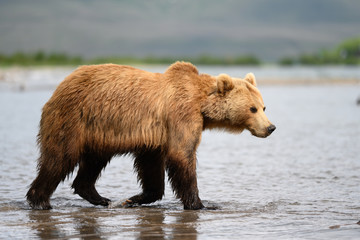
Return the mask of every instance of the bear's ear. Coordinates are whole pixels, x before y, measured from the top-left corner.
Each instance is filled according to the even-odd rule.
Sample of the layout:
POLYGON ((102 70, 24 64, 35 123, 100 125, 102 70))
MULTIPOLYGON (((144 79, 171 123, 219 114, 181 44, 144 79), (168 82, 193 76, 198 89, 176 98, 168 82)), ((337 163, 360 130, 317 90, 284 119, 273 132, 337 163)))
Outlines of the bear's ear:
POLYGON ((250 73, 246 74, 244 81, 245 80, 249 82, 249 83, 256 87, 257 84, 256 83, 255 75, 253 73, 250 73))
POLYGON ((234 83, 232 79, 229 75, 225 74, 220 74, 220 75, 216 77, 217 81, 217 92, 223 95, 228 91, 232 90, 234 87, 234 83))

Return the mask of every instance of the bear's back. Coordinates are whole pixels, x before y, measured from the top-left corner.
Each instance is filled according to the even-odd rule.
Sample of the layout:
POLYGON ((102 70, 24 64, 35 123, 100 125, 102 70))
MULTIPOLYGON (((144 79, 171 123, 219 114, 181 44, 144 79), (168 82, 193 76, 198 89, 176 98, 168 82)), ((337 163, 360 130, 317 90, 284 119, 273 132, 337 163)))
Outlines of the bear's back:
MULTIPOLYGON (((109 145, 118 145, 125 142, 130 148, 141 143, 147 145, 157 146, 163 144, 166 140, 166 129, 168 117, 170 100, 176 90, 164 79, 163 74, 147 72, 128 66, 106 64, 104 65, 93 65, 80 67, 67 77, 58 87, 51 98, 43 109, 42 122, 47 122, 49 118, 57 122, 52 126, 65 126, 70 131, 74 130, 88 141, 100 143, 108 142, 109 145)), ((64 134, 73 135, 71 131, 64 134)), ((51 129, 55 132, 61 129, 51 129)))

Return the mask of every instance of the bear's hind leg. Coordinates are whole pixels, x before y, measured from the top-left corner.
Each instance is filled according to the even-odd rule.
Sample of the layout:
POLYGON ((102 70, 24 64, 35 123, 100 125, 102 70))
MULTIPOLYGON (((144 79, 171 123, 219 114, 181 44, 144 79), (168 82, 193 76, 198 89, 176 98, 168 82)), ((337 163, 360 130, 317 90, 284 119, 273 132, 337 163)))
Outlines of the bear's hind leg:
POLYGON ((62 178, 56 177, 47 169, 44 168, 46 167, 41 167, 39 171, 38 175, 34 181, 32 182, 31 186, 26 195, 29 205, 34 209, 40 209, 47 210, 52 209, 51 205, 50 204, 50 198, 52 194, 55 190, 62 178))
POLYGON ((138 180, 142 186, 143 192, 130 198, 122 204, 124 205, 129 206, 136 204, 146 204, 154 202, 163 198, 164 192, 164 176, 165 170, 164 163, 164 159, 162 155, 161 150, 157 149, 155 150, 146 150, 137 152, 135 155, 134 167, 138 174, 138 180))
POLYGON ((99 176, 101 171, 107 164, 111 158, 110 156, 100 156, 96 154, 87 153, 83 155, 83 156, 79 164, 79 169, 76 177, 73 182, 72 187, 74 189, 74 193, 77 194, 92 204, 97 205, 108 206, 111 200, 100 196, 95 187, 95 183, 99 176))
POLYGON ((38 171, 38 175, 32 183, 26 195, 29 205, 34 209, 42 209, 47 210, 52 208, 50 204, 50 198, 60 182, 64 180, 69 173, 75 168, 76 162, 72 161, 67 161, 70 163, 67 167, 61 164, 63 161, 57 158, 53 158, 45 157, 50 154, 45 154, 39 159, 38 171))

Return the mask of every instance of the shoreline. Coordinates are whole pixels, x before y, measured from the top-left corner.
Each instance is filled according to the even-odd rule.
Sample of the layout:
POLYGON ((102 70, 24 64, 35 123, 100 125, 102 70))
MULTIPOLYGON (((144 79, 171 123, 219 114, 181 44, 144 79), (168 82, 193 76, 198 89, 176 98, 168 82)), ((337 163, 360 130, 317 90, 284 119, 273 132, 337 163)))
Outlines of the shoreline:
MULTIPOLYGON (((259 86, 300 86, 333 85, 351 85, 360 86, 360 69, 356 67, 340 66, 312 67, 305 67, 301 66, 293 67, 271 66, 209 66, 201 65, 197 67, 200 73, 206 73, 215 76, 221 73, 225 73, 233 77, 243 77, 249 72, 254 72, 259 86)), ((17 91, 34 90, 54 90, 59 83, 68 75, 79 66, 37 66, 21 67, 17 66, 15 67, 0 67, 0 91, 13 90, 17 91)), ((152 72, 163 72, 167 69, 168 65, 135 65, 135 67, 152 72)))
POLYGON ((261 86, 312 86, 333 85, 359 85, 360 87, 360 79, 338 79, 340 78, 332 79, 323 78, 315 79, 296 78, 292 79, 277 79, 270 78, 266 79, 263 79, 257 80, 258 85, 261 86))

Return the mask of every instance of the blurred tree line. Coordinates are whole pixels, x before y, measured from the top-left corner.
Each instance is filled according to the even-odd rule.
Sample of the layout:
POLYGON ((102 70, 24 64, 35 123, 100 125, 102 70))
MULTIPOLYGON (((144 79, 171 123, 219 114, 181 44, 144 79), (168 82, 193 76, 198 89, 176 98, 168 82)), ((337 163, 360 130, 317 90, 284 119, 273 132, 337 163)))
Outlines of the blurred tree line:
MULTIPOLYGON (((170 64, 178 60, 189 61, 197 65, 259 65, 263 63, 256 57, 251 55, 233 57, 216 57, 208 55, 203 55, 196 57, 179 57, 175 58, 167 57, 161 57, 149 56, 141 58, 131 57, 126 56, 122 57, 103 57, 91 59, 85 59, 79 56, 70 56, 64 53, 46 53, 43 51, 38 51, 34 53, 29 53, 19 52, 9 55, 0 54, 0 66, 11 66, 15 65, 26 66, 59 65, 71 65, 94 64, 106 63, 125 64, 170 64)), ((360 38, 346 40, 336 47, 329 50, 323 50, 315 54, 303 54, 294 58, 286 57, 277 62, 281 65, 329 65, 333 64, 354 65, 360 65, 360 38)))
POLYGON ((17 52, 12 55, 6 55, 0 54, 0 65, 5 66, 17 65, 26 66, 49 65, 78 65, 83 63, 83 59, 79 56, 73 57, 68 55, 64 53, 51 53, 47 54, 42 51, 39 51, 35 53, 31 53, 17 52))
POLYGON ((343 42, 336 47, 332 49, 328 50, 323 50, 315 54, 303 54, 296 58, 292 58, 288 57, 284 58, 279 61, 279 64, 284 65, 293 65, 297 64, 304 65, 335 65, 339 64, 344 65, 360 65, 360 38, 353 38, 355 39, 350 39, 343 42))
POLYGON ((189 61, 195 64, 214 65, 258 65, 261 63, 255 56, 241 56, 233 58, 229 57, 227 58, 215 57, 207 55, 191 58, 187 57, 183 58, 157 57, 151 56, 141 58, 131 57, 103 57, 91 59, 85 59, 79 56, 70 56, 64 53, 52 53, 48 54, 42 51, 39 51, 35 53, 30 53, 18 52, 12 55, 6 55, 0 54, 0 66, 10 66, 14 65, 27 66, 58 65, 70 65, 93 64, 107 63, 124 64, 170 64, 176 61, 182 60, 183 61, 189 61))

